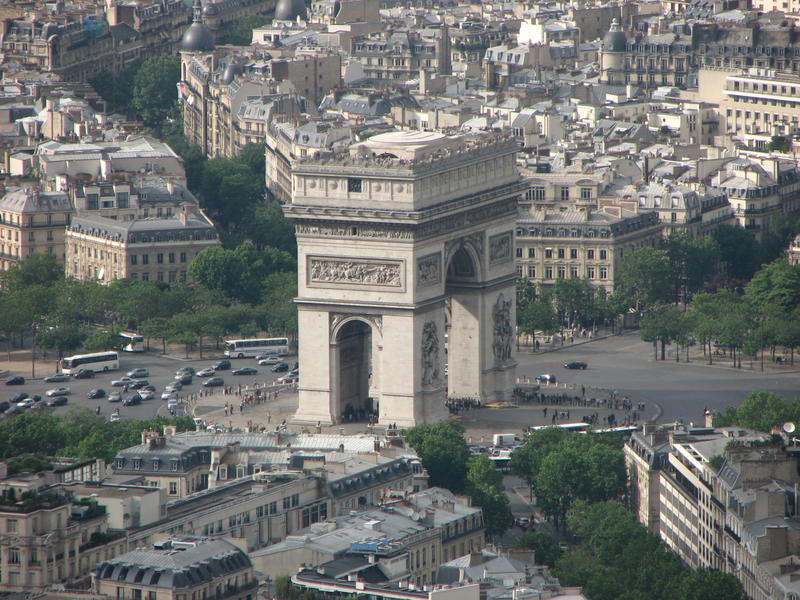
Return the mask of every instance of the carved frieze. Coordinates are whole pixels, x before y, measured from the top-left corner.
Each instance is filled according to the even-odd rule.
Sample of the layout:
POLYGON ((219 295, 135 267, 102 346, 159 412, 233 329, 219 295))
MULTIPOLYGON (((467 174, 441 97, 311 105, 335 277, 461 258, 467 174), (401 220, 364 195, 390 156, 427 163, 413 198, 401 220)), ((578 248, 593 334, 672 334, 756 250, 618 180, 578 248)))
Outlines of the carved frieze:
POLYGON ((345 259, 308 256, 307 281, 312 284, 343 284, 398 288, 402 287, 402 261, 389 261, 381 262, 365 259, 345 259))
POLYGON ((436 323, 433 321, 428 321, 423 326, 421 348, 422 372, 422 385, 428 387, 436 385, 439 381, 440 376, 439 367, 439 337, 436 323))
POLYGON ((324 237, 356 237, 376 239, 412 239, 413 235, 411 229, 406 228, 384 227, 377 227, 369 225, 344 225, 336 223, 328 224, 302 223, 296 223, 296 233, 299 235, 310 235, 324 237))
POLYGON ((501 293, 498 297, 493 307, 492 313, 493 323, 493 341, 492 345, 495 361, 501 363, 508 361, 511 357, 513 330, 511 319, 512 300, 508 299, 501 293))
POLYGON ((489 260, 490 264, 503 263, 512 259, 513 233, 511 231, 496 235, 491 236, 489 240, 489 260))
POLYGON ((442 278, 441 273, 441 253, 438 252, 418 259, 417 264, 417 284, 421 286, 440 283, 442 278))

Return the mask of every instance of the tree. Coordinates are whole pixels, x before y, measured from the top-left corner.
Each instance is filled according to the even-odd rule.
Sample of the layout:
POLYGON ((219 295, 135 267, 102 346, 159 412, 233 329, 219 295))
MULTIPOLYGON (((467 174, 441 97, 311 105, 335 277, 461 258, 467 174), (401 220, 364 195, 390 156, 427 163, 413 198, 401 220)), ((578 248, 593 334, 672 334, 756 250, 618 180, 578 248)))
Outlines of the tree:
POLYGON ((557 316, 550 302, 546 300, 536 300, 525 304, 524 307, 517 311, 517 318, 520 331, 534 336, 534 346, 536 342, 535 337, 535 331, 540 330, 547 334, 551 334, 558 330, 559 325, 557 316))
POLYGON ((680 581, 678 596, 683 600, 747 600, 748 596, 745 592, 740 581, 732 574, 705 568, 698 568, 680 581))
POLYGON ((503 477, 501 473, 490 459, 484 455, 479 455, 470 458, 467 463, 467 484, 468 488, 482 486, 503 489, 503 477))
POLYGON ((626 254, 619 272, 619 288, 637 310, 646 310, 659 304, 666 303, 669 299, 670 282, 672 277, 669 263, 664 253, 656 249, 648 247, 644 247, 632 251, 626 254))
POLYGON ((713 232, 712 237, 717 243, 719 248, 721 261, 729 278, 742 281, 749 280, 759 267, 761 263, 761 249, 752 234, 740 226, 721 225, 713 232))
POLYGON ((193 259, 189 266, 189 274, 192 280, 211 290, 219 291, 235 298, 238 294, 242 279, 242 270, 243 266, 239 258, 233 251, 220 247, 204 249, 193 259))
POLYGON ((45 327, 38 330, 36 336, 36 343, 39 347, 50 350, 55 350, 58 355, 57 365, 65 353, 75 350, 80 347, 86 338, 86 331, 78 323, 72 322, 45 327))
MULTIPOLYGON (((643 341, 652 342, 661 346, 661 361, 665 360, 665 351, 666 345, 672 343, 682 334, 683 314, 682 310, 674 306, 660 308, 644 315, 641 320, 640 327, 640 336, 643 341)), ((656 360, 659 356, 656 352, 656 360)))
POLYGON ((694 239, 684 232, 671 234, 662 241, 662 248, 665 252, 671 270, 674 299, 677 304, 682 299, 686 305, 690 293, 701 290, 706 280, 710 278, 714 271, 719 258, 719 248, 715 240, 711 238, 702 238, 694 239))
POLYGON ((119 335, 120 331, 114 326, 99 329, 89 336, 85 343, 86 349, 92 352, 111 350, 121 350, 125 345, 125 340, 119 335))
POLYGON ((489 486, 482 485, 469 490, 470 497, 475 505, 480 507, 483 514, 484 524, 486 531, 489 535, 501 535, 507 530, 513 519, 510 509, 510 503, 508 497, 502 489, 499 489, 489 486))
POLYGON ((181 75, 180 68, 180 58, 174 55, 164 54, 146 59, 136 73, 134 80, 132 104, 144 122, 147 126, 159 131, 169 116, 177 110, 176 87, 181 75))
POLYGON ((563 429, 556 427, 548 427, 537 431, 527 436, 524 445, 513 452, 511 456, 510 467, 512 474, 525 480, 528 484, 532 501, 535 483, 544 458, 556 449, 565 438, 567 434, 563 429))
POLYGON ((252 43, 252 33, 253 29, 261 27, 272 22, 272 17, 264 14, 256 14, 241 17, 222 27, 217 37, 217 45, 225 45, 248 46, 252 43))
POLYGON ((735 425, 764 432, 770 432, 772 427, 780 425, 786 422, 793 422, 800 418, 800 401, 796 400, 789 403, 780 395, 765 391, 755 391, 750 393, 742 404, 737 408, 729 406, 715 417, 715 426, 728 426, 735 425))
POLYGON ((467 470, 467 462, 471 455, 463 437, 464 427, 455 421, 446 421, 432 425, 419 425, 406 430, 405 437, 410 446, 416 451, 429 475, 429 485, 443 487, 457 493, 462 493, 465 489, 467 470))
POLYGON ((778 259, 760 269, 746 286, 744 294, 753 307, 776 305, 785 311, 790 312, 800 306, 800 265, 794 265, 783 259, 778 259))
POLYGON ((55 256, 49 253, 34 253, 28 258, 22 261, 17 265, 0 273, 0 284, 6 291, 19 291, 35 285, 47 286, 63 280, 64 267, 57 260, 55 256))
POLYGON ((553 289, 553 298, 556 309, 559 313, 561 322, 571 329, 578 324, 588 325, 594 322, 598 316, 598 311, 595 299, 595 292, 594 288, 587 279, 577 278, 558 278, 553 289))
POLYGON ((265 147, 263 143, 253 143, 243 147, 239 153, 238 160, 249 168, 252 173, 260 177, 260 179, 266 186, 265 172, 266 168, 265 155, 265 147))
POLYGON ((776 152, 787 153, 791 152, 791 139, 784 136, 774 135, 767 146, 767 150, 770 152, 776 152))
POLYGON ((521 537, 519 543, 521 547, 529 548, 533 550, 536 564, 543 564, 552 568, 561 555, 561 551, 558 543, 554 537, 549 533, 542 531, 527 531, 521 537))

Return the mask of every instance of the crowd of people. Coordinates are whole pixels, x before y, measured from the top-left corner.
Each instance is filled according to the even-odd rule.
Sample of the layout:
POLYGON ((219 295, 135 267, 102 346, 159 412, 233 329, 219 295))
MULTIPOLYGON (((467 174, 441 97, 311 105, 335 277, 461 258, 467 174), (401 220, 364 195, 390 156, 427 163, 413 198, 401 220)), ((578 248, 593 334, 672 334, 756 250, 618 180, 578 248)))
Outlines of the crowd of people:
POLYGON ((447 396, 445 400, 445 405, 451 414, 459 414, 472 409, 481 408, 482 404, 479 399, 468 397, 453 397, 447 396))

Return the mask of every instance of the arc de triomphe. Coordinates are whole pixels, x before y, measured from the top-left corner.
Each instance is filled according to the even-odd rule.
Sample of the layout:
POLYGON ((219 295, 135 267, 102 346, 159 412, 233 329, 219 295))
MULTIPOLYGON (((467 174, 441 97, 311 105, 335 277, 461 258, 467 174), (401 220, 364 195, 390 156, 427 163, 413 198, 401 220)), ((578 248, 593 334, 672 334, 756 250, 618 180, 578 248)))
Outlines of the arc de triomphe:
POLYGON ((515 165, 516 141, 501 135, 453 136, 413 131, 382 133, 352 147, 345 157, 303 159, 292 164, 292 202, 283 209, 295 222, 298 242, 299 400, 296 421, 332 423, 365 418, 370 411, 378 411, 379 423, 408 426, 445 419, 444 396, 474 398, 489 402, 511 397, 516 363, 511 355, 515 324, 514 303, 515 290, 514 231, 518 197, 524 190, 515 165))

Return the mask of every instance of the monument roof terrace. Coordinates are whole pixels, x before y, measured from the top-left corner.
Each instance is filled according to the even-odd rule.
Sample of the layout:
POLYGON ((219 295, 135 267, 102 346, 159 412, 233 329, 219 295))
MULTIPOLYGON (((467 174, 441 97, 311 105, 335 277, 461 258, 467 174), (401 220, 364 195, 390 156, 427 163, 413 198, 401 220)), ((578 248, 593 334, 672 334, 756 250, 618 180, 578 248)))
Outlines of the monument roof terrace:
POLYGON ((294 173, 327 173, 340 175, 349 172, 357 172, 363 175, 402 177, 414 176, 453 168, 498 155, 516 152, 518 145, 514 137, 508 133, 492 133, 448 135, 440 133, 413 131, 395 131, 376 135, 364 142, 351 146, 349 153, 303 158, 293 162, 294 173))

